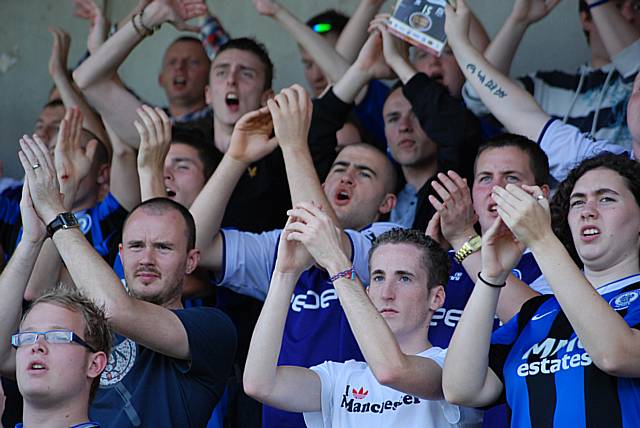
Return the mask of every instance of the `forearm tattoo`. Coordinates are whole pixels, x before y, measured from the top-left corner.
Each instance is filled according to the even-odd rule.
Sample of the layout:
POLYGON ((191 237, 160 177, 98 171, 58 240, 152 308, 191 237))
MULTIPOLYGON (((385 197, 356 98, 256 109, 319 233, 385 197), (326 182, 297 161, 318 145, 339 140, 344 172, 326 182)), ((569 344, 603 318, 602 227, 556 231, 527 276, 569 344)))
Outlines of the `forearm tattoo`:
POLYGON ((508 95, 506 91, 502 88, 494 81, 490 78, 487 78, 486 73, 474 64, 468 63, 466 66, 466 68, 471 74, 475 76, 481 84, 485 87, 495 96, 500 98, 504 98, 508 95))

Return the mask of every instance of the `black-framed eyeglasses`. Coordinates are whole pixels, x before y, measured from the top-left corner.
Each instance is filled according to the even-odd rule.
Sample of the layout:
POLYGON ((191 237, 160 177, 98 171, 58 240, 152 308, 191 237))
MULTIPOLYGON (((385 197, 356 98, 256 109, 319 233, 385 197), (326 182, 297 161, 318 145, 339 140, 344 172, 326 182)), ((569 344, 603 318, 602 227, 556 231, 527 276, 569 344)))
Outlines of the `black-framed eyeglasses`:
POLYGON ((73 342, 85 347, 93 352, 97 352, 94 348, 72 331, 66 330, 52 330, 44 332, 22 332, 12 335, 11 344, 16 349, 22 346, 34 344, 38 339, 38 337, 42 335, 47 343, 54 344, 72 343, 73 342))

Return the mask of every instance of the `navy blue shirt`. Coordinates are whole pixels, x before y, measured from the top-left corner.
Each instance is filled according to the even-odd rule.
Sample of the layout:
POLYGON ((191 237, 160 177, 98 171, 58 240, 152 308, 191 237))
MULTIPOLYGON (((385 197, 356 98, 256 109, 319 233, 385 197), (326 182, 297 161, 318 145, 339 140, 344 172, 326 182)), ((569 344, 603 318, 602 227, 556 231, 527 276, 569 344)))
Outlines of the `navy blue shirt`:
POLYGON ((100 387, 90 408, 90 417, 101 422, 104 427, 205 427, 213 409, 223 393, 226 381, 231 371, 236 342, 235 328, 226 315, 217 309, 205 307, 173 310, 183 324, 187 334, 191 356, 191 360, 180 360, 158 353, 118 334, 106 368, 101 376, 100 387))
MULTIPOLYGON (((68 428, 100 428, 100 425, 96 422, 95 422, 89 421, 91 422, 87 422, 71 426, 68 428)), ((23 428, 23 423, 19 423, 15 425, 15 428, 23 428)))

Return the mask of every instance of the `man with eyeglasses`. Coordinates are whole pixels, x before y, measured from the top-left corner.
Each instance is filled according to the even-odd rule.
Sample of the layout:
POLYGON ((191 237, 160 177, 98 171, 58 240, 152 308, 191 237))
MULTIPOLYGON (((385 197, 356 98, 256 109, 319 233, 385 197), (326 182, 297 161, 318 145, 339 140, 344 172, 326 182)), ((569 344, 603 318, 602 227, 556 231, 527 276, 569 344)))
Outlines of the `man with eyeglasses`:
MULTIPOLYGON (((132 210, 123 227, 121 251, 128 294, 110 266, 102 259, 83 235, 73 214, 65 211, 51 158, 43 144, 38 141, 22 140, 19 157, 26 174, 26 185, 30 198, 23 197, 23 205, 32 204, 37 212, 32 214, 34 227, 45 229, 62 258, 77 288, 103 306, 110 325, 116 333, 107 368, 101 377, 100 385, 89 415, 106 427, 205 427, 213 408, 221 397, 232 366, 236 342, 235 330, 230 320, 219 310, 207 307, 184 308, 181 299, 185 277, 195 269, 199 260, 199 250, 195 248, 195 226, 189 211, 178 203, 166 198, 149 199, 132 210)), ((29 272, 32 266, 26 266, 24 271, 29 272)))
POLYGON ((111 334, 103 310, 74 290, 61 288, 49 292, 38 299, 24 315, 19 334, 12 335, 11 345, 16 349, 15 354, 16 373, 19 389, 24 398, 23 423, 17 427, 53 426, 80 428, 98 427, 99 423, 89 421, 88 407, 99 385, 100 375, 106 366, 111 344, 111 334))
POLYGON ((23 189, 21 207, 24 228, 23 237, 14 254, 0 277, 0 372, 4 376, 15 377, 24 400, 23 421, 18 427, 88 428, 100 425, 89 420, 88 412, 89 404, 99 384, 100 375, 106 366, 111 346, 111 334, 103 310, 74 290, 60 288, 50 291, 33 302, 20 320, 22 298, 31 272, 46 236, 46 230, 35 213, 29 196, 28 178, 23 189), (17 326, 19 331, 12 336, 17 326))

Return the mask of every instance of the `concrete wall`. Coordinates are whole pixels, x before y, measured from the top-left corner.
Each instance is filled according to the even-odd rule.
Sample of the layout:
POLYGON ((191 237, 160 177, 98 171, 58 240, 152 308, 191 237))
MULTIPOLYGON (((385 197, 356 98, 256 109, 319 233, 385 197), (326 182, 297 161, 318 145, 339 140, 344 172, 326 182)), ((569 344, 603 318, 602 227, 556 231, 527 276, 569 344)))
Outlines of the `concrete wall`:
MULTIPOLYGON (((55 24, 68 31, 72 38, 70 64, 75 64, 84 51, 88 26, 86 22, 72 16, 72 0, 0 0, 0 127, 2 134, 0 158, 4 163, 6 175, 18 177, 21 170, 16 154, 18 138, 25 133, 31 133, 35 121, 52 85, 46 68, 52 39, 46 28, 55 24)), ((531 70, 546 68, 571 69, 588 59, 588 50, 579 26, 576 0, 562 1, 549 17, 529 30, 514 63, 513 74, 521 74, 531 70)), ((280 88, 297 81, 303 82, 302 70, 295 44, 273 21, 257 15, 249 0, 207 0, 208 5, 216 13, 233 36, 253 35, 265 42, 276 65, 275 87, 280 88)), ((122 78, 145 99, 158 104, 164 104, 163 94, 157 88, 157 74, 163 51, 177 33, 171 26, 165 25, 160 32, 143 42, 121 69, 122 78)), ((495 34, 511 9, 513 0, 470 0, 471 5, 491 35, 495 34)), ((282 0, 283 4, 303 19, 330 7, 349 13, 354 10, 359 0, 326 0, 313 2, 302 0, 282 0)), ((106 5, 107 15, 113 20, 121 19, 135 4, 136 0, 96 0, 106 5)), ((388 0, 385 8, 391 8, 395 0, 388 0)))

